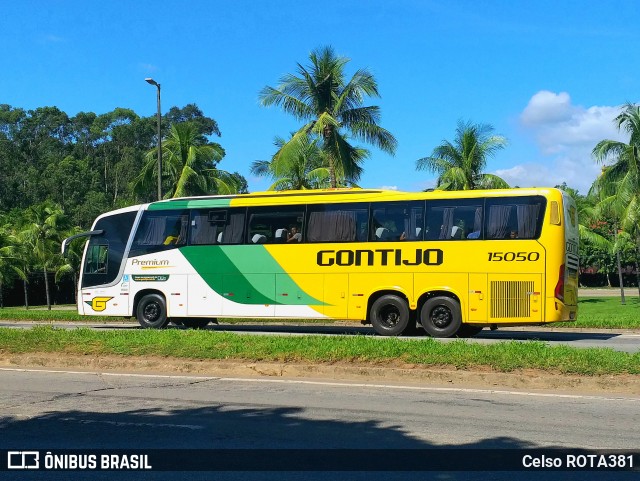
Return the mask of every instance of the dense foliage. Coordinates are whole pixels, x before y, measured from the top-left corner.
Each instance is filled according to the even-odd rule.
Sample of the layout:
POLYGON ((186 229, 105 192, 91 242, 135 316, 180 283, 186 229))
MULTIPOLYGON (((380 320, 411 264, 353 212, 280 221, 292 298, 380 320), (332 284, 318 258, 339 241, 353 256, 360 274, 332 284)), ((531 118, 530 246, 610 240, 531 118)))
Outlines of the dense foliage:
MULTIPOLYGON (((2 104, 0 108, 0 307, 3 303, 2 286, 21 278, 25 281, 37 271, 43 276, 49 305, 49 280, 47 274, 76 275, 80 254, 72 252, 69 258, 63 260, 59 254, 62 239, 76 232, 89 229, 93 221, 99 214, 120 207, 157 200, 157 177, 146 183, 145 173, 151 171, 155 174, 157 148, 156 117, 141 117, 129 109, 119 108, 104 114, 81 112, 71 117, 56 107, 45 107, 29 110, 2 104)), ((172 107, 162 118, 163 191, 170 196, 239 192, 247 192, 247 181, 238 173, 231 174, 217 168, 225 153, 221 145, 210 140, 211 135, 221 136, 217 121, 208 117, 193 103, 182 108, 172 107)))

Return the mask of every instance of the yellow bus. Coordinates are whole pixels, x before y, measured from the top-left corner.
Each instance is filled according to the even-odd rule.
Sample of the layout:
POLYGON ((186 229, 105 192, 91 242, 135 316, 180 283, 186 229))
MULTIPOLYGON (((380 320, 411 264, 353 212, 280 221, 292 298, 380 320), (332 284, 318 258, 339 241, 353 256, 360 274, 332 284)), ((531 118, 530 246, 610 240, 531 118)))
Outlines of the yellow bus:
POLYGON ((577 319, 578 233, 575 202, 568 196, 554 187, 523 189, 411 193, 370 189, 264 192, 252 194, 171 199, 105 213, 97 218, 91 231, 64 240, 63 249, 76 237, 87 236, 79 282, 78 313, 88 315, 135 317, 144 328, 163 328, 170 322, 198 328, 220 317, 346 319, 370 324, 379 335, 397 336, 421 326, 432 337, 472 336, 485 327, 532 325, 577 319))

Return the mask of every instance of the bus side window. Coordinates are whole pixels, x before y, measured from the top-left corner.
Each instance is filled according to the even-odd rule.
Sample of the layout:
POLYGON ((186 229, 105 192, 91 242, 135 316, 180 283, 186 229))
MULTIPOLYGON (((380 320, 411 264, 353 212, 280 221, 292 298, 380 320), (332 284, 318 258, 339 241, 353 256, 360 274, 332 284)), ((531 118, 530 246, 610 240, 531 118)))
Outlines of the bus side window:
POLYGON ((188 211, 180 211, 170 210, 168 211, 145 211, 133 241, 130 253, 131 256, 142 255, 174 248, 176 246, 186 245, 189 228, 189 215, 188 211))
POLYGON ((482 230, 483 210, 482 199, 454 199, 450 200, 434 200, 428 202, 427 211, 427 223, 428 229, 426 237, 427 240, 455 240, 478 239, 482 239, 482 230))
POLYGON ((422 235, 424 202, 420 201, 412 202, 383 202, 371 204, 372 216, 371 232, 370 240, 374 241, 405 241, 422 240, 422 235))
POLYGON ((310 242, 363 242, 367 241, 368 233, 368 218, 369 210, 367 204, 333 204, 315 205, 309 206, 307 233, 307 240, 310 242))
POLYGON ((304 213, 304 206, 274 206, 270 207, 261 207, 249 208, 248 215, 249 221, 248 221, 247 244, 286 244, 294 234, 291 232, 295 229, 295 241, 300 243, 303 239, 301 233, 303 227, 304 213))
POLYGON ((488 239, 534 239, 539 237, 546 204, 544 197, 538 196, 524 196, 520 197, 512 197, 487 199, 486 234, 488 239))
POLYGON ((227 221, 227 210, 211 210, 202 209, 191 211, 190 240, 191 245, 210 245, 222 243, 222 238, 225 225, 227 221))

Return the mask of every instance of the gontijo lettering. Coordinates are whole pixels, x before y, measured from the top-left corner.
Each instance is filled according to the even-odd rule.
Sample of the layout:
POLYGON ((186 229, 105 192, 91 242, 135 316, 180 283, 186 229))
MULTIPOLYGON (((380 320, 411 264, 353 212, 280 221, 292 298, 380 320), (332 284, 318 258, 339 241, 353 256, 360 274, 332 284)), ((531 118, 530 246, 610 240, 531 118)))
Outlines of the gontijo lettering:
POLYGON ((416 251, 406 252, 401 249, 378 249, 372 250, 366 249, 321 250, 317 253, 317 264, 320 266, 330 266, 334 265, 343 266, 358 266, 365 265, 369 266, 378 265, 384 266, 391 265, 399 266, 403 265, 408 266, 414 266, 422 264, 427 265, 441 265, 443 262, 443 251, 440 249, 414 249, 416 251))

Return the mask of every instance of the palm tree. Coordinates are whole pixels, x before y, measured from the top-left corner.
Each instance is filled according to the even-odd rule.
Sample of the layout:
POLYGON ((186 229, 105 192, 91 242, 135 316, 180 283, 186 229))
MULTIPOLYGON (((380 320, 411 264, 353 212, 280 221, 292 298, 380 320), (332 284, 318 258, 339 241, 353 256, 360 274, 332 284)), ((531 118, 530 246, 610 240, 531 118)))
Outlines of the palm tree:
POLYGON ((508 188, 509 186, 503 179, 496 175, 483 173, 488 158, 499 150, 505 147, 507 142, 503 136, 492 135, 493 127, 487 124, 474 124, 470 122, 459 121, 456 130, 456 136, 453 143, 445 140, 433 150, 431 156, 416 160, 416 169, 429 171, 438 174, 437 187, 442 190, 468 190, 488 188, 508 188))
POLYGON ((613 163, 604 167, 601 174, 594 184, 594 188, 609 195, 609 201, 614 209, 621 214, 622 227, 629 232, 637 229, 640 218, 640 106, 627 104, 622 112, 614 120, 619 130, 623 128, 630 136, 629 143, 611 140, 604 140, 598 143, 592 152, 595 162, 603 163, 613 159, 613 163))
POLYGON ((46 201, 28 208, 26 212, 26 218, 27 222, 22 232, 22 236, 27 251, 32 255, 36 265, 41 268, 44 276, 47 306, 51 310, 50 291, 48 277, 48 272, 61 262, 60 247, 63 235, 67 228, 68 221, 62 209, 59 205, 46 201))
POLYGON ((3 286, 9 282, 13 281, 16 276, 26 281, 26 276, 20 265, 20 260, 16 253, 17 243, 15 236, 11 232, 10 226, 2 221, 0 224, 0 308, 4 308, 3 286))
MULTIPOLYGON (((640 106, 627 103, 619 115, 614 120, 619 130, 624 129, 629 135, 630 139, 628 143, 612 140, 604 140, 598 143, 592 152, 594 159, 601 164, 610 160, 614 162, 603 167, 602 173, 594 183, 591 190, 598 192, 601 197, 599 205, 601 210, 613 213, 618 220, 620 228, 635 240, 637 251, 636 266, 640 255, 640 106)), ((640 272, 638 276, 639 292, 640 296, 640 272)))
POLYGON ((293 139, 284 153, 282 148, 288 144, 282 137, 276 137, 274 143, 279 148, 270 161, 264 160, 259 160, 252 162, 250 171, 253 175, 269 177, 275 181, 267 190, 294 190, 315 189, 329 186, 329 173, 327 168, 323 166, 322 152, 318 146, 317 139, 312 139, 308 136, 304 136, 293 139))
MULTIPOLYGON (((204 195, 214 193, 228 194, 237 192, 238 188, 236 179, 230 173, 217 169, 216 164, 224 157, 224 149, 217 143, 202 144, 200 133, 196 125, 190 122, 171 125, 169 136, 162 143, 163 176, 169 183, 171 187, 165 194, 165 198, 183 197, 193 195, 204 195)), ((157 163, 157 147, 147 153, 147 161, 140 174, 134 181, 134 188, 140 191, 157 182, 157 163)))
MULTIPOLYGON (((65 256, 61 265, 59 265, 55 273, 55 282, 58 283, 63 277, 71 275, 73 280, 74 290, 74 299, 77 303, 77 294, 78 280, 77 276, 81 265, 84 247, 84 243, 80 242, 72 242, 67 248, 65 256)), ((79 233, 82 230, 78 227, 74 227, 67 232, 64 236, 66 238, 79 233)))
POLYGON ((297 64, 299 76, 288 74, 281 78, 279 87, 265 87, 260 93, 261 105, 268 106, 276 105, 299 120, 307 121, 281 149, 286 156, 289 148, 296 149, 295 143, 304 137, 310 135, 317 138, 324 154, 329 172, 330 186, 334 188, 338 186, 338 176, 341 172, 347 181, 356 182, 362 173, 362 150, 349 144, 349 136, 373 145, 390 154, 395 154, 397 142, 391 133, 379 126, 380 110, 378 106, 362 106, 366 96, 379 97, 377 82, 371 73, 365 69, 359 69, 347 82, 344 70, 350 59, 336 56, 332 47, 328 46, 312 51, 309 57, 311 63, 307 67, 297 64))

